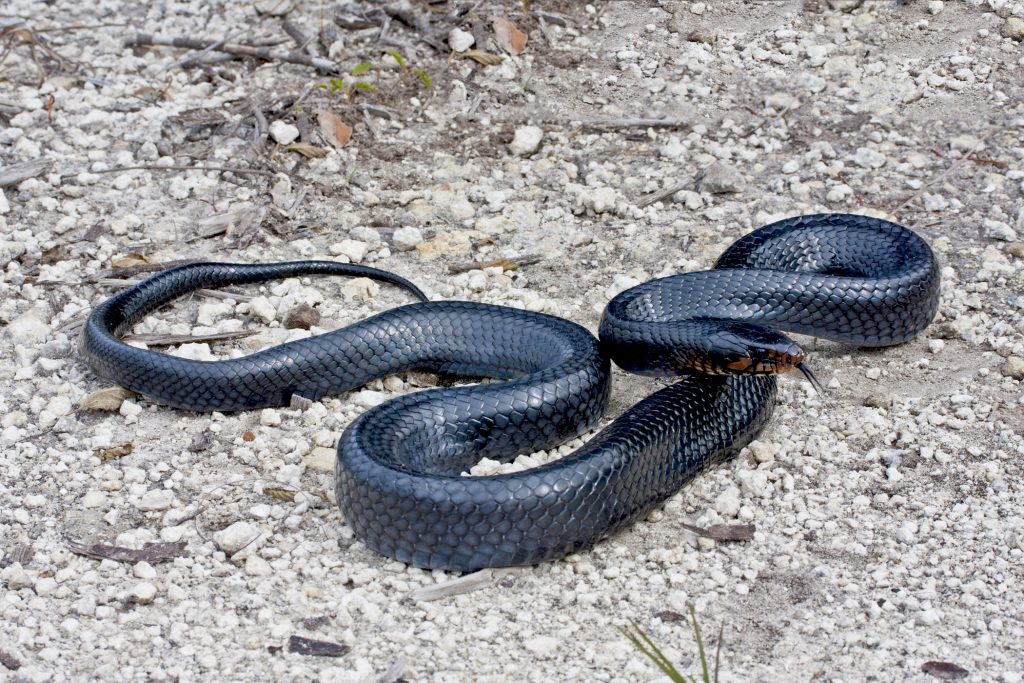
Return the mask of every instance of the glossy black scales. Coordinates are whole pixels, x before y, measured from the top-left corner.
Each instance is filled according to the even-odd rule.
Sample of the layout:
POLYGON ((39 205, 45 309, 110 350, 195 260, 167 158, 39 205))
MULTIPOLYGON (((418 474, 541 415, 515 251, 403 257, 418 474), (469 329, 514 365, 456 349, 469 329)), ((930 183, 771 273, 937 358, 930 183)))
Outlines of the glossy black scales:
POLYGON ((548 448, 592 428, 606 407, 610 387, 609 356, 629 371, 666 375, 691 373, 698 364, 717 372, 724 367, 772 372, 773 363, 795 363, 791 344, 778 330, 795 331, 862 345, 880 346, 905 341, 925 329, 938 304, 938 268, 928 246, 908 229, 860 216, 827 215, 796 218, 767 226, 738 241, 720 259, 715 270, 669 277, 626 290, 610 303, 601 324, 601 344, 581 326, 552 316, 469 302, 424 302, 393 309, 341 330, 275 347, 244 358, 214 362, 193 361, 130 347, 117 338, 157 306, 194 289, 308 274, 362 275, 398 284, 423 297, 408 281, 372 268, 323 262, 258 265, 197 264, 166 271, 115 296, 95 309, 84 329, 81 351, 96 373, 167 405, 194 410, 233 410, 287 404, 292 394, 315 398, 345 391, 400 370, 423 369, 503 381, 405 395, 368 411, 351 423, 339 442, 335 485, 340 508, 359 539, 376 551, 416 566, 458 570, 538 563, 584 548, 650 511, 700 471, 746 445, 770 417, 776 385, 774 374, 692 375, 640 402, 573 454, 545 466, 510 475, 475 477, 461 475, 483 457, 507 461, 521 453, 548 448), (763 356, 746 363, 735 360, 744 344, 763 356))

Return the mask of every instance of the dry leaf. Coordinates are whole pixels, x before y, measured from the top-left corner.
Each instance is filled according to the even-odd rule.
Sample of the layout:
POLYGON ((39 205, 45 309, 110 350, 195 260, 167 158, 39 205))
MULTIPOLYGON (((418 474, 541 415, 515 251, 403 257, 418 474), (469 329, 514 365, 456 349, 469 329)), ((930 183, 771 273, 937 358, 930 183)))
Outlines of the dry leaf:
POLYGON ((490 53, 477 49, 473 49, 462 53, 457 53, 462 57, 471 59, 485 66, 491 66, 499 64, 505 59, 502 56, 490 53))
POLYGON ((124 268, 151 263, 150 259, 141 253, 130 253, 123 256, 112 258, 111 263, 112 267, 117 268, 124 268))
POLYGON ((321 158, 327 155, 327 150, 304 142, 299 142, 283 146, 282 150, 289 151, 293 151, 299 153, 308 158, 321 158))
POLYGON ((518 55, 524 50, 528 40, 528 35, 519 30, 513 22, 504 18, 499 18, 494 20, 492 25, 495 32, 495 38, 500 47, 501 47, 512 55, 518 55))
POLYGON ((352 127, 348 125, 336 114, 328 110, 322 109, 317 112, 318 123, 322 132, 327 141, 339 148, 344 146, 350 141, 353 131, 352 127))
POLYGON ((263 489, 263 494, 279 500, 287 502, 293 502, 295 499, 296 491, 289 489, 274 487, 267 487, 263 489))
POLYGON ((135 393, 121 387, 111 387, 96 391, 85 397, 78 409, 85 411, 91 410, 92 411, 115 412, 119 410, 123 401, 134 396, 135 393))
POLYGON ((120 446, 102 450, 98 454, 101 462, 105 462, 127 456, 132 453, 134 447, 132 442, 128 442, 120 446))

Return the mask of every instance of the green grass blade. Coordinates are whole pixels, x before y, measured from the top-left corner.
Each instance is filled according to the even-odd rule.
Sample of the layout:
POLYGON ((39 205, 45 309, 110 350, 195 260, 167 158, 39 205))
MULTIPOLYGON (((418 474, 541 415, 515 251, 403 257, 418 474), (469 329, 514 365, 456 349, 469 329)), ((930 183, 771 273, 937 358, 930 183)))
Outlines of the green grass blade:
POLYGON ((636 623, 631 621, 633 632, 624 627, 620 629, 630 642, 647 657, 664 673, 675 683, 692 683, 681 674, 675 666, 665 656, 649 637, 638 627, 636 623))
POLYGON ((693 629, 697 643, 702 669, 702 675, 704 683, 712 683, 704 645, 700 629, 696 618, 695 609, 691 603, 689 608, 693 629))

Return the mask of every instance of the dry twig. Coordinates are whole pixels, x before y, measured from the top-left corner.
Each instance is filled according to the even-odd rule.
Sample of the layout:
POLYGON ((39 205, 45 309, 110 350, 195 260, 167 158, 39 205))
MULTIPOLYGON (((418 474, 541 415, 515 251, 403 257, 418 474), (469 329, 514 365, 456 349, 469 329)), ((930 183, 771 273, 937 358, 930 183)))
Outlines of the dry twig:
POLYGON ((263 47, 255 47, 226 42, 216 47, 218 41, 207 39, 196 39, 178 36, 155 34, 138 33, 126 41, 126 46, 165 46, 198 50, 212 50, 229 54, 251 57, 268 61, 278 61, 299 64, 316 68, 328 73, 337 73, 337 65, 330 60, 290 51, 275 50, 263 47))

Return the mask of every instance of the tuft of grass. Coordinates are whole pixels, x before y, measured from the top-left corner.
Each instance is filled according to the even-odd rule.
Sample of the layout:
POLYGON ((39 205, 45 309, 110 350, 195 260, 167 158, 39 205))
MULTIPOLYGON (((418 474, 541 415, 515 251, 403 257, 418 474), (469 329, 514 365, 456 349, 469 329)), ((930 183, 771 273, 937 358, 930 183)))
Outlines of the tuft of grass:
POLYGON ((717 683, 718 677, 720 651, 722 640, 722 629, 720 629, 716 651, 714 673, 712 673, 708 663, 701 631, 697 621, 694 607, 690 604, 689 609, 691 621, 701 663, 701 678, 687 678, 678 669, 663 653, 660 649, 635 622, 630 621, 630 628, 619 627, 629 641, 655 664, 674 683, 717 683))

